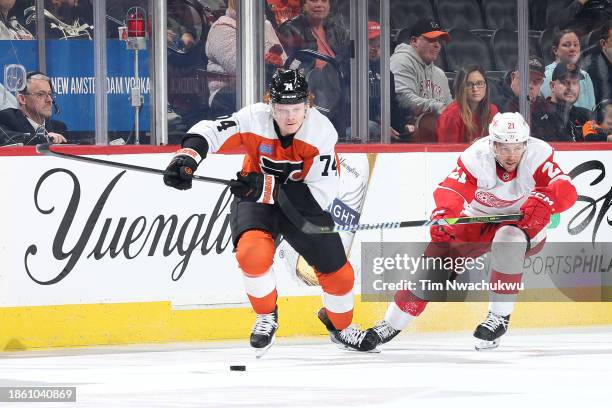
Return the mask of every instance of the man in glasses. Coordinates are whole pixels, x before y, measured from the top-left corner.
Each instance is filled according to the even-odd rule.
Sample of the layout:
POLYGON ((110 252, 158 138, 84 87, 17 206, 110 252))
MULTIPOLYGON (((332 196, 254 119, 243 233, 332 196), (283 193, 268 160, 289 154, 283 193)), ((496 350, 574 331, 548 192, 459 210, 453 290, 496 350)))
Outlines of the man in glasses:
POLYGON ((51 119, 54 107, 54 98, 52 85, 49 77, 39 72, 34 72, 27 75, 25 89, 17 93, 18 109, 10 108, 0 111, 0 144, 12 144, 21 143, 25 145, 34 145, 40 143, 66 143, 67 126, 63 122, 51 119))

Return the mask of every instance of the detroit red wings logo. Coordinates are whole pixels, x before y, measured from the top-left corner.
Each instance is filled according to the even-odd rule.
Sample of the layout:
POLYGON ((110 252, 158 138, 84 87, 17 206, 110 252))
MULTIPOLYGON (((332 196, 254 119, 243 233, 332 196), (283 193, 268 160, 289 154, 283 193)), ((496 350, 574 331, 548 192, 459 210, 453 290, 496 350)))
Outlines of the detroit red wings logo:
POLYGON ((504 208, 509 207, 513 205, 523 198, 521 197, 515 200, 505 200, 498 197, 493 194, 486 191, 477 191, 475 194, 475 200, 479 203, 485 206, 496 208, 504 208))

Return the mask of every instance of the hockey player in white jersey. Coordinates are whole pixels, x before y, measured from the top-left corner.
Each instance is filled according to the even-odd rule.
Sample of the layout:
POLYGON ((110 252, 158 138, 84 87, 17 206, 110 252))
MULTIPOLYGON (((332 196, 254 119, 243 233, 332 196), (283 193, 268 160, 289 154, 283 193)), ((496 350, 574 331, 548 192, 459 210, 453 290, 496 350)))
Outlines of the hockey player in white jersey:
POLYGON ((339 234, 311 235, 304 233, 290 222, 278 205, 277 197, 280 189, 299 213, 310 222, 322 225, 333 225, 332 215, 324 211, 337 195, 339 179, 337 157, 334 151, 338 136, 330 121, 315 109, 310 109, 311 96, 304 76, 296 70, 279 70, 274 75, 270 86, 269 103, 258 103, 247 106, 230 116, 213 121, 201 121, 190 129, 165 172, 164 183, 180 190, 191 188, 193 173, 208 153, 221 152, 243 146, 246 151, 242 169, 230 188, 235 197, 232 203, 230 223, 237 260, 243 274, 246 292, 257 317, 250 339, 251 346, 255 348, 257 356, 261 356, 273 343, 278 324, 277 294, 275 277, 271 269, 275 250, 275 239, 281 234, 304 258, 315 270, 319 283, 323 290, 323 307, 317 314, 328 330, 332 341, 345 348, 360 351, 371 351, 376 345, 376 336, 351 326, 354 303, 354 270, 347 260, 339 234))
MULTIPOLYGON (((516 288, 521 281, 524 256, 538 252, 544 243, 546 231, 551 215, 569 209, 577 200, 576 188, 555 162, 552 147, 542 140, 530 137, 530 128, 519 113, 497 113, 489 126, 489 135, 475 142, 460 155, 456 167, 434 192, 436 207, 432 213, 432 219, 466 216, 523 213, 523 219, 517 223, 483 224, 472 224, 437 227, 431 227, 432 247, 439 243, 478 243, 483 245, 470 245, 472 251, 475 247, 479 253, 472 252, 470 256, 479 256, 490 251, 491 257, 490 283, 513 283, 516 288)), ((489 291, 489 308, 487 318, 475 328, 476 350, 495 348, 499 345, 500 338, 507 330, 517 293, 514 289, 496 292, 489 291)), ((377 336, 380 343, 386 343, 394 337, 425 309, 427 302, 410 291, 398 291, 388 308, 384 319, 369 330, 377 336)))

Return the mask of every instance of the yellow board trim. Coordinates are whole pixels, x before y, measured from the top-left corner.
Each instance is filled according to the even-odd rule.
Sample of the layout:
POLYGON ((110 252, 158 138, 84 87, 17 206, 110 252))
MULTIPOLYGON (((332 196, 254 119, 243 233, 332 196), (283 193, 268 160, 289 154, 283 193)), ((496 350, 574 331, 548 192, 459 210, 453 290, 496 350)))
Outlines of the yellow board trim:
MULTIPOLYGON (((185 310, 173 310, 170 302, 152 302, 146 303, 96 304, 0 308, 0 349, 4 351, 62 347, 196 341, 231 339, 242 339, 246 342, 254 320, 253 312, 247 308, 185 310)), ((512 328, 578 326, 612 324, 612 303, 578 303, 568 302, 540 303, 518 303, 512 316, 512 328)), ((483 303, 447 303, 429 304, 422 316, 407 330, 412 332, 466 330, 471 330, 485 317, 487 304, 483 303)), ((325 335, 325 330, 316 317, 316 312, 321 306, 321 298, 317 296, 279 298, 279 336, 302 336, 325 335)), ((382 318, 386 309, 386 303, 362 303, 357 301, 355 312, 355 321, 363 326, 369 326, 382 318)))

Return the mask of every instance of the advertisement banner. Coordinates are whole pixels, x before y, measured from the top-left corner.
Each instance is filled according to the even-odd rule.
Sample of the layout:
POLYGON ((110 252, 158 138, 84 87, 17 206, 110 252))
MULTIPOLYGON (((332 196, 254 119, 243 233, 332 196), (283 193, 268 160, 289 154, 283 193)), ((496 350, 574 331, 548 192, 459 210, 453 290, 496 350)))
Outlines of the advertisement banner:
MULTIPOLYGON (((223 307, 247 304, 241 275, 232 250, 228 217, 231 194, 223 186, 197 182, 191 190, 179 191, 166 187, 158 176, 48 157, 32 156, 1 156, 0 163, 2 196, 0 262, 0 307, 154 301, 169 301, 177 305, 201 305, 205 307, 223 307)), ((415 153, 354 153, 341 155, 341 192, 329 210, 338 223, 374 223, 428 218, 433 206, 432 191, 454 166, 458 153, 415 153)), ((574 180, 579 196, 577 204, 557 219, 549 229, 549 240, 561 242, 612 242, 612 227, 608 214, 612 200, 611 151, 562 152, 556 153, 556 161, 574 180)), ((319 295, 320 288, 307 284, 311 268, 282 243, 277 252, 274 268, 280 296, 319 295)), ((428 228, 406 228, 402 229, 365 231, 343 236, 345 248, 360 280, 361 242, 425 242, 429 240, 428 228)), ((198 170, 199 175, 231 179, 242 163, 242 155, 211 155, 198 170)), ((170 154, 136 154, 132 155, 113 155, 109 159, 162 169, 170 158, 170 154)))
MULTIPOLYGON (((51 79, 56 97, 56 108, 52 118, 64 122, 70 131, 93 131, 95 127, 95 98, 94 41, 73 39, 68 41, 62 40, 46 40, 47 69, 46 73, 51 79)), ((134 51, 126 50, 125 41, 110 39, 106 41, 107 51, 107 73, 106 83, 108 118, 108 131, 130 131, 134 129, 135 111, 131 106, 129 98, 130 90, 135 83, 134 72, 134 51)), ((21 64, 29 71, 38 71, 37 44, 36 40, 23 40, 21 41, 0 41, 0 66, 11 64, 21 64)), ((139 63, 139 82, 144 102, 139 114, 141 131, 148 131, 150 122, 150 91, 148 50, 141 50, 138 55, 139 63)))

